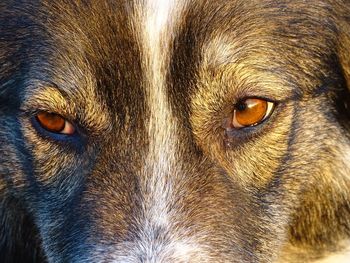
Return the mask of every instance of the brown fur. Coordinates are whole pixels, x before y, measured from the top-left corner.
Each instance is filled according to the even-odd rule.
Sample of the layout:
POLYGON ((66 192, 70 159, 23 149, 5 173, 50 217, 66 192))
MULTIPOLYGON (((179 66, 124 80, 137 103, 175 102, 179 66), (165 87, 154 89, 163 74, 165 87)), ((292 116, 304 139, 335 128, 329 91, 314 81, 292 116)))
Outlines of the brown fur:
POLYGON ((169 34, 169 43, 160 41, 164 58, 154 76, 150 54, 142 41, 143 1, 5 1, 0 2, 0 188, 0 261, 5 263, 24 262, 214 262, 313 262, 332 253, 342 253, 350 235, 350 2, 346 0, 279 1, 261 0, 252 1, 238 0, 227 1, 187 0, 182 7, 176 26, 169 34), (222 125, 232 114, 233 106, 240 98, 262 96, 278 103, 270 118, 255 128, 239 130, 228 136, 222 125), (62 138, 39 130, 32 118, 40 110, 57 112, 78 126, 79 138, 62 138), (169 118, 158 124, 157 114, 163 107, 168 110, 169 118), (159 205, 168 218, 163 222, 154 205, 159 205), (167 96, 155 106, 158 92, 167 96), (185 248, 187 255, 179 253, 177 244, 185 248), (158 80, 162 87, 152 87, 158 80))

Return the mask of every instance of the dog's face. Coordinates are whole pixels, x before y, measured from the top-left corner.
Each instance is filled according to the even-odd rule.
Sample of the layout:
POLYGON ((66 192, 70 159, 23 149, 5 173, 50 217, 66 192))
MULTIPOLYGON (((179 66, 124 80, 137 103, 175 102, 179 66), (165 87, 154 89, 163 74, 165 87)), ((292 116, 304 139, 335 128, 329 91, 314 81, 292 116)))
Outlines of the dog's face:
MULTIPOLYGON (((350 154, 349 121, 349 77, 347 8, 350 4, 339 1, 177 1, 14 1, 0 3, 0 185, 4 196, 3 207, 20 206, 23 219, 15 219, 13 224, 26 224, 38 237, 29 239, 52 262, 273 262, 289 247, 319 247, 337 242, 348 234, 350 154)), ((18 228, 5 220, 6 227, 12 230, 18 228)))

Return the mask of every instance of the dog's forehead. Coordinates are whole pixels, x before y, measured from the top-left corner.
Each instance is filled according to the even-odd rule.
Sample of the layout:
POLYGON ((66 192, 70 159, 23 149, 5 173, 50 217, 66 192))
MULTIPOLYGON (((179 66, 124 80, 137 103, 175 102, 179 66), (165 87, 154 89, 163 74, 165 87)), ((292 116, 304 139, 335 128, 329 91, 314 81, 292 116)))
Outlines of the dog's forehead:
MULTIPOLYGON (((207 1, 179 1, 137 0, 139 1, 93 2, 86 4, 77 4, 49 3, 48 9, 55 28, 49 28, 62 55, 62 65, 67 60, 72 62, 80 72, 84 70, 100 82, 99 90, 109 92, 109 97, 125 97, 129 91, 131 95, 145 93, 143 84, 152 66, 163 63, 160 74, 172 80, 182 66, 182 74, 189 78, 194 74, 200 64, 206 63, 212 68, 228 64, 255 66, 264 69, 270 63, 271 71, 283 71, 282 67, 276 63, 293 59, 302 71, 303 61, 296 60, 308 57, 307 63, 313 63, 313 57, 326 48, 325 44, 329 25, 325 12, 327 8, 325 3, 320 4, 314 3, 312 10, 302 1, 293 4, 273 3, 273 1, 207 1), (310 34, 303 34, 311 29, 315 31, 314 35, 323 34, 323 38, 316 38, 310 34), (304 42, 312 43, 305 50, 301 50, 304 42), (319 17, 311 16, 309 12, 317 12, 319 17), (322 23, 328 26, 322 28, 322 23), (66 12, 62 13, 63 8, 66 12)), ((289 63, 289 70, 293 75, 293 65, 289 63)), ((185 90, 172 89, 173 92, 185 90)), ((314 72, 308 72, 310 76, 314 72)))
MULTIPOLYGON (((170 104, 182 107, 181 114, 189 111, 188 107, 192 95, 197 89, 196 83, 199 78, 210 78, 210 70, 228 66, 232 75, 248 77, 250 82, 255 82, 260 77, 257 70, 264 73, 261 78, 271 82, 279 79, 286 82, 283 91, 275 89, 280 95, 293 84, 293 88, 301 86, 296 84, 304 77, 307 86, 310 76, 319 77, 317 72, 310 71, 322 67, 315 64, 327 63, 317 57, 322 50, 329 50, 332 41, 327 39, 328 21, 325 11, 329 10, 325 3, 313 2, 313 9, 302 1, 282 4, 271 1, 194 1, 184 0, 178 1, 144 0, 126 1, 120 0, 112 2, 108 1, 54 2, 42 2, 39 6, 32 4, 28 10, 20 10, 27 14, 18 24, 30 22, 34 25, 32 29, 38 40, 25 43, 30 58, 28 64, 35 57, 35 61, 28 68, 33 71, 29 78, 45 78, 66 93, 76 101, 83 101, 76 96, 103 98, 113 114, 120 115, 120 119, 130 116, 150 115, 149 105, 155 105, 158 100, 165 101, 170 99, 170 104), (318 17, 310 16, 310 12, 318 12, 318 17), (311 28, 315 33, 305 35, 311 28), (310 46, 304 48, 306 41, 310 46), (322 21, 327 27, 321 27, 322 21)), ((90 107, 89 113, 95 111, 90 107)))

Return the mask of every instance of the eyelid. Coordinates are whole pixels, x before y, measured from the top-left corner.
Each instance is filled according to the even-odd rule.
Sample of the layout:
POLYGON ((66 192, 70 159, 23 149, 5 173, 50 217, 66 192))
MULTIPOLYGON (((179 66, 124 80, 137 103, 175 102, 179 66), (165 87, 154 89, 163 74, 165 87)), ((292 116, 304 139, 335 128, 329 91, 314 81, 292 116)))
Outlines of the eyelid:
POLYGON ((26 96, 21 107, 22 111, 31 111, 31 109, 35 109, 50 112, 56 112, 63 113, 66 115, 72 115, 76 111, 74 103, 70 102, 69 97, 64 90, 62 90, 52 85, 43 86, 39 85, 34 87, 26 96))
POLYGON ((57 111, 55 107, 46 107, 45 105, 41 105, 37 107, 23 107, 19 109, 20 111, 20 115, 30 117, 34 117, 40 113, 45 112, 52 113, 56 114, 60 116, 71 123, 74 122, 75 122, 74 119, 75 117, 73 113, 73 115, 68 112, 58 110, 57 111))

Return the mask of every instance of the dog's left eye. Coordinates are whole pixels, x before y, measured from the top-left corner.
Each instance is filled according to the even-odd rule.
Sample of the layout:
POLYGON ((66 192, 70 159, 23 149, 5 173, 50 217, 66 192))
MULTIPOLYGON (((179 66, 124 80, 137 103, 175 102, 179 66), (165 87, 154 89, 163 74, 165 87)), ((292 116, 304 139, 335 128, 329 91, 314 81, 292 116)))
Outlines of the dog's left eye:
POLYGON ((230 125, 232 128, 236 128, 238 129, 246 127, 258 125, 259 124, 271 115, 275 105, 275 103, 263 99, 255 98, 249 98, 239 102, 234 106, 234 110, 230 125))
POLYGON ((75 127, 68 121, 61 116, 57 114, 48 112, 41 112, 36 115, 36 119, 38 123, 39 123, 41 127, 50 132, 68 135, 72 135, 75 131, 75 127))

